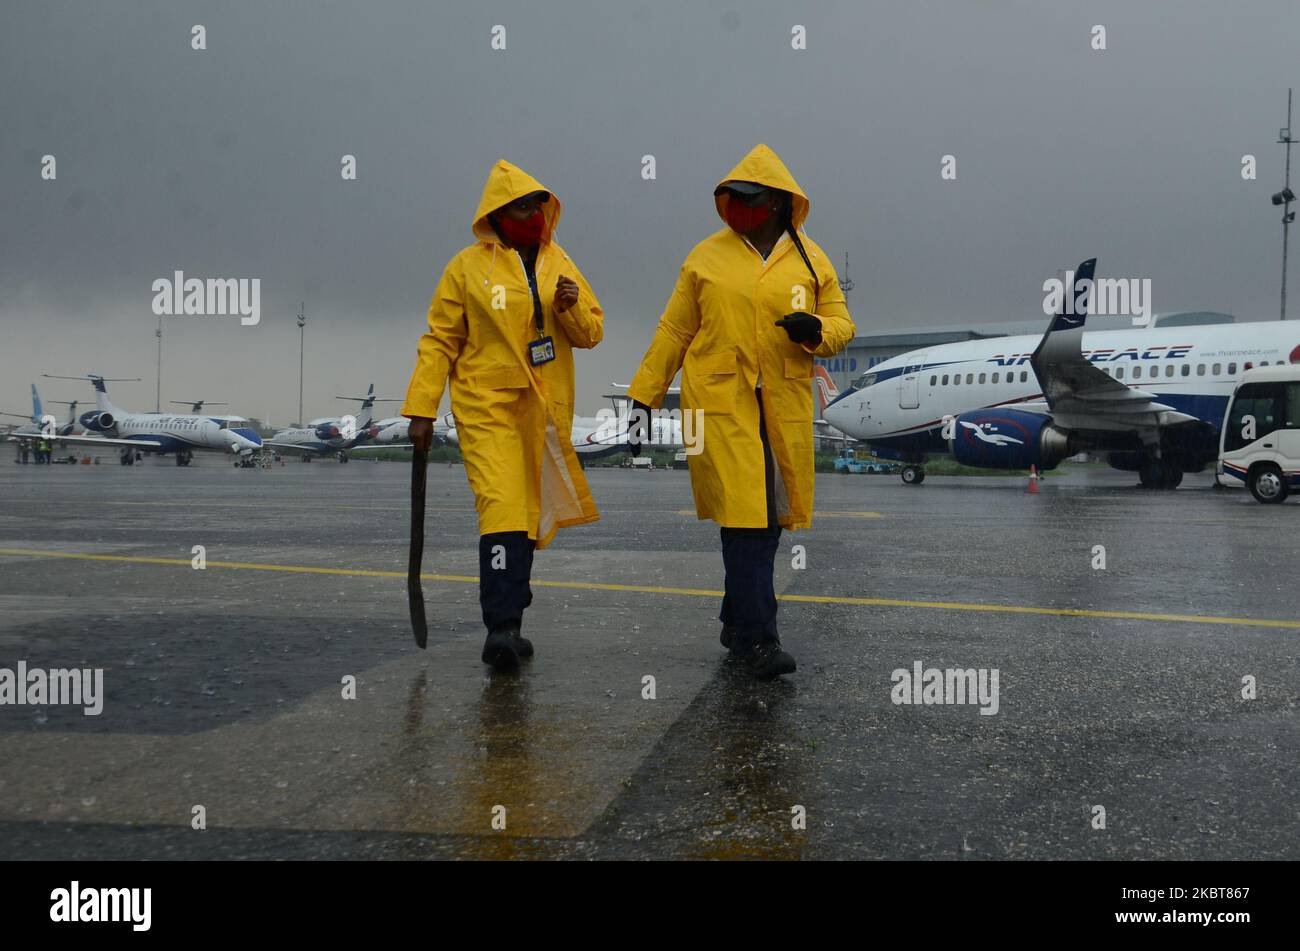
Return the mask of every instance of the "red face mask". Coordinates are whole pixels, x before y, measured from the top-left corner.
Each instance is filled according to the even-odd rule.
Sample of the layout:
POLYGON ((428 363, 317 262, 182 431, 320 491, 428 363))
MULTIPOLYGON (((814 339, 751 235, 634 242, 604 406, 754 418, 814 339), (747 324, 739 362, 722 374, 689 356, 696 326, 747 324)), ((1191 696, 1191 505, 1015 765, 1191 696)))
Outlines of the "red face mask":
POLYGON ((497 226, 501 234, 512 246, 521 247, 531 247, 539 245, 545 225, 544 217, 541 211, 537 211, 530 217, 522 221, 518 221, 506 215, 502 215, 497 218, 497 226))
POLYGON ((732 229, 742 234, 750 232, 761 225, 771 216, 772 210, 769 204, 765 202, 756 207, 751 207, 733 197, 726 204, 725 217, 728 224, 732 229))

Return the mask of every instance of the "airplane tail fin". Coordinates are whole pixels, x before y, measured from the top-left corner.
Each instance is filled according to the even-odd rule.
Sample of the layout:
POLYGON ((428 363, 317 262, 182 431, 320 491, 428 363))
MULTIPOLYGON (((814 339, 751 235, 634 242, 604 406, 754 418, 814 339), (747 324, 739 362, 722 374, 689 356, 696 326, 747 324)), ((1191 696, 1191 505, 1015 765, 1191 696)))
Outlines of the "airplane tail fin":
POLYGON ((817 398, 817 418, 822 420, 826 407, 839 397, 840 393, 829 373, 822 364, 814 364, 814 386, 817 398))
POLYGON ((374 384, 370 383, 366 396, 361 397, 349 396, 340 396, 335 398, 360 402, 361 405, 356 415, 356 429, 358 433, 369 427, 373 420, 373 407, 376 402, 402 402, 394 398, 378 398, 374 396, 374 384))
POLYGON ((1040 369, 1046 362, 1063 361, 1079 356, 1088 309, 1091 305, 1096 258, 1091 258, 1081 262, 1075 270, 1057 274, 1062 286, 1062 300, 1049 326, 1037 346, 1031 359, 1031 365, 1042 381, 1040 369))
POLYGON ((41 401, 36 384, 32 382, 31 387, 32 403, 33 407, 31 421, 38 424, 41 422, 43 413, 41 401))

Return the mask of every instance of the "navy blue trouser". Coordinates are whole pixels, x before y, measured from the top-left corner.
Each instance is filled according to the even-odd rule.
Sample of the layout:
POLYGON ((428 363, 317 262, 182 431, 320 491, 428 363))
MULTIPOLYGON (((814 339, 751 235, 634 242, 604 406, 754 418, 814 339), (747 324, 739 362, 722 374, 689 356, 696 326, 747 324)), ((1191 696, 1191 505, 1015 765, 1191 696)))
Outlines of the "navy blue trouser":
POLYGON ((725 575, 724 595, 719 618, 725 626, 733 628, 733 643, 742 648, 779 640, 776 621, 777 603, 773 584, 774 562, 782 529, 777 522, 774 501, 774 465, 763 417, 761 394, 755 393, 759 403, 759 426, 764 455, 764 480, 767 504, 768 524, 766 528, 720 528, 725 575))
POLYGON ((479 553, 480 603, 484 622, 489 632, 505 626, 519 627, 523 612, 532 602, 530 579, 535 544, 524 531, 485 533, 480 538, 479 553))

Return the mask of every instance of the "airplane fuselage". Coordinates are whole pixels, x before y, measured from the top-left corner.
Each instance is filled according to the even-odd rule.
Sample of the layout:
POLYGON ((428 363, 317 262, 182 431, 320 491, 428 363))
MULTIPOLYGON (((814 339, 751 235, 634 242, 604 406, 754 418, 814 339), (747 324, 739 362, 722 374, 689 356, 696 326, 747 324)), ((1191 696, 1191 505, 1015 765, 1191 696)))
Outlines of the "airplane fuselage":
MULTIPOLYGON (((972 411, 1009 408, 1038 403, 1032 411, 1048 412, 1030 359, 1041 338, 1035 334, 946 344, 910 352, 875 365, 824 411, 825 420, 851 437, 867 442, 880 454, 909 459, 948 451, 943 431, 945 421, 972 411)), ((1159 403, 1205 422, 1217 435, 1230 395, 1246 368, 1300 360, 1300 332, 1287 323, 1260 323, 1203 326, 1085 331, 1082 346, 1084 359, 1133 389, 1154 394, 1159 403)), ((1203 463, 1214 457, 1213 439, 1205 438, 1190 451, 1203 463)), ((1126 449, 1123 432, 1115 431, 1115 449, 1126 449)))

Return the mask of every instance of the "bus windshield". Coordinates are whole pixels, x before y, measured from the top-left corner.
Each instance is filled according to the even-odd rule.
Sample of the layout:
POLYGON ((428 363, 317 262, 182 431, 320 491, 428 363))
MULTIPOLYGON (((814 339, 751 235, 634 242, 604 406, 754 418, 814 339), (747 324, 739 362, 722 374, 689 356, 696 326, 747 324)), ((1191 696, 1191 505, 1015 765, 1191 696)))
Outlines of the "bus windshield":
POLYGON ((1300 428, 1300 382, 1253 382, 1241 385, 1236 391, 1226 419, 1223 437, 1223 452, 1230 452, 1240 449, 1261 438, 1283 428, 1300 428))

